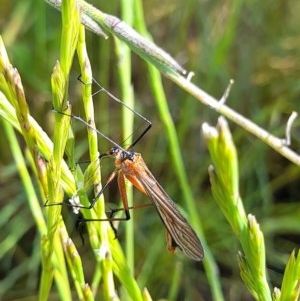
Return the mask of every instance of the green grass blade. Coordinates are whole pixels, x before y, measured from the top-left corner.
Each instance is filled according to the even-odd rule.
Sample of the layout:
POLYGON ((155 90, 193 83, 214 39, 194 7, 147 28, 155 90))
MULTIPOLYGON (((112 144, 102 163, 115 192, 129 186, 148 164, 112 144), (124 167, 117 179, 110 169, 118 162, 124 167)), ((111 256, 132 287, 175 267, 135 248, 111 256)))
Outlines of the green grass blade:
POLYGON ((242 246, 244 254, 239 253, 238 257, 241 276, 245 284, 255 299, 268 301, 272 300, 269 286, 267 281, 265 251, 264 237, 254 216, 249 214, 247 218, 239 193, 238 176, 238 166, 237 155, 227 123, 224 118, 220 117, 216 128, 211 127, 206 124, 203 125, 203 131, 213 164, 209 169, 210 178, 213 195, 220 208, 240 242, 242 246))

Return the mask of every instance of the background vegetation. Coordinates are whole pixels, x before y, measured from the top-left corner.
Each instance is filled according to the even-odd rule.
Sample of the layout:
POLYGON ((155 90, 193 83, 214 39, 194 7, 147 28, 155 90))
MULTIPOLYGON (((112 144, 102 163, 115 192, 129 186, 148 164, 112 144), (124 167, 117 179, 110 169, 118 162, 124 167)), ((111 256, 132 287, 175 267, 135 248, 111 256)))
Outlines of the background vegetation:
MULTIPOLYGON (((300 93, 299 74, 299 54, 300 50, 299 21, 300 4, 297 0, 283 1, 208 1, 156 0, 143 2, 147 27, 155 42, 171 54, 187 69, 196 73, 193 82, 212 95, 220 99, 231 77, 236 80, 226 104, 274 134, 283 136, 287 119, 291 112, 300 110, 297 102, 300 93)), ((263 232, 265 241, 267 270, 271 289, 281 286, 284 269, 291 252, 299 247, 299 168, 234 124, 230 124, 239 159, 240 191, 246 212, 254 214, 263 232)), ((218 115, 208 107, 203 106, 165 77, 163 83, 173 121, 176 127, 184 164, 207 244, 217 264, 222 291, 225 300, 253 300, 241 279, 237 257, 240 244, 212 196, 207 170, 211 161, 201 133, 202 122, 216 123, 218 115)), ((48 134, 53 137, 54 114, 52 110, 50 79, 54 66, 60 55, 61 33, 61 14, 43 1, 9 1, 1 0, 0 31, 10 59, 21 75, 31 114, 48 134)), ((40 237, 27 202, 27 198, 5 135, 0 135, 0 207, 0 260, 0 295, 3 300, 36 299, 40 278, 41 261, 40 252, 40 237)), ((141 288, 147 287, 153 300, 167 298, 171 300, 214 300, 202 263, 196 263, 177 255, 172 256, 165 250, 164 229, 153 208, 145 208, 134 213, 134 221, 127 222, 134 226, 134 268, 133 273, 141 288)), ((165 129, 152 95, 146 65, 139 57, 133 54, 131 79, 136 100, 136 110, 152 121, 153 127, 134 149, 142 153, 145 161, 157 179, 178 205, 184 207, 183 196, 175 178, 174 165, 170 155, 169 143, 165 129)), ((87 31, 87 46, 94 78, 116 96, 121 97, 119 70, 122 58, 117 56, 113 38, 105 40, 87 31)), ((122 135, 121 108, 104 97, 99 97, 94 99, 97 128, 119 142, 123 141, 122 135)), ((88 243, 82 246, 71 211, 64 210, 63 215, 82 260, 86 282, 90 282, 93 275, 95 263, 94 252, 88 243)), ((73 115, 84 115, 80 104, 82 84, 76 80, 80 69, 75 59, 70 78, 69 99, 73 107, 73 115)), ((85 126, 73 121, 76 136, 75 161, 88 160, 88 146, 85 126)), ((120 17, 123 12, 119 1, 94 1, 95 5, 104 12, 120 17)), ((292 149, 299 151, 299 133, 297 120, 293 130, 292 149)), ((112 186, 107 193, 107 199, 111 202, 119 198, 116 187, 112 186)), ((118 235, 121 246, 125 245, 124 223, 119 226, 118 235)), ((133 197, 136 203, 148 201, 136 190, 133 197)), ((103 178, 114 165, 107 160, 103 169, 103 178)), ((109 146, 105 141, 99 139, 99 151, 106 151, 109 146)), ((51 292, 51 300, 57 300, 57 292, 54 286, 51 292)), ((25 151, 25 143, 20 136, 19 142, 25 151)), ((133 127, 139 132, 140 121, 133 127)), ((34 175, 31 182, 38 188, 34 175)))

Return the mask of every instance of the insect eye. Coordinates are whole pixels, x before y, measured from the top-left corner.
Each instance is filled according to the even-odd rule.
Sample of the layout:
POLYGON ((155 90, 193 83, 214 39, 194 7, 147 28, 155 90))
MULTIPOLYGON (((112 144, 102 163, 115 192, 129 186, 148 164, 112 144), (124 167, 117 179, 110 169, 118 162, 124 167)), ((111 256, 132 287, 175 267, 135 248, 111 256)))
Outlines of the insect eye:
POLYGON ((110 155, 112 156, 116 156, 119 150, 117 147, 112 147, 109 152, 110 155))

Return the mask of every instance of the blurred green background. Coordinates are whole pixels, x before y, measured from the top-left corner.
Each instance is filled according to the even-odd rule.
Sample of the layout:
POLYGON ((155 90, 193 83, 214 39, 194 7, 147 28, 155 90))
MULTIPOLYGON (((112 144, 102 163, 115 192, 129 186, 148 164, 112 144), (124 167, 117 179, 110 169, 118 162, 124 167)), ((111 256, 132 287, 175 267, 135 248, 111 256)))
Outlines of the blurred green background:
MULTIPOLYGON (((188 70, 195 73, 194 82, 214 97, 220 98, 231 78, 236 80, 226 104, 272 133, 283 137, 286 122, 292 111, 299 111, 300 85, 299 79, 300 61, 300 41, 299 28, 300 2, 296 0, 284 1, 238 1, 154 0, 144 2, 144 11, 148 27, 156 43, 173 56, 188 70)), ((242 129, 230 123, 239 156, 241 194, 247 212, 255 215, 265 235, 267 264, 271 286, 280 286, 283 271, 289 254, 300 243, 299 173, 298 168, 242 129)), ((218 115, 210 109, 200 104, 165 78, 164 85, 169 102, 169 107, 175 123, 189 180, 208 243, 217 261, 224 294, 227 300, 252 300, 240 278, 236 255, 240 247, 235 237, 211 196, 207 172, 210 162, 201 133, 201 126, 204 121, 215 125, 218 115)), ((61 25, 60 13, 42 1, 10 1, 0 0, 0 31, 12 63, 20 71, 31 113, 51 137, 53 118, 50 87, 50 77, 55 63, 59 56, 61 25)), ((21 297, 34 296, 38 290, 40 265, 39 250, 39 239, 26 201, 26 197, 4 136, 0 135, 0 280, 0 300, 16 300, 21 297), (1 246, 10 246, 9 241, 18 241, 9 248, 1 246)), ((149 291, 154 300, 166 297, 170 284, 170 272, 180 263, 164 249, 164 230, 152 207, 135 212, 136 258, 135 275, 149 291), (153 242, 162 245, 162 251, 156 259, 157 265, 146 272, 142 268, 145 257, 150 255, 153 242)), ((168 151, 168 142, 164 137, 162 124, 153 101, 146 75, 146 66, 141 59, 133 54, 132 81, 136 98, 136 109, 154 124, 152 128, 134 150, 142 152, 145 161, 157 179, 176 203, 181 204, 181 192, 175 182, 168 151)), ((118 64, 114 53, 113 38, 107 41, 87 32, 88 48, 95 79, 116 96, 120 95, 117 76, 118 64)), ((183 268, 181 284, 178 300, 212 300, 208 284, 201 264, 185 260, 183 268)), ((100 97, 95 99, 98 129, 117 139, 121 134, 120 109, 100 97)), ((79 69, 75 62, 70 83, 70 100, 74 108, 73 113, 79 115, 83 112, 76 106, 80 91, 80 84, 77 80, 79 69)), ((92 264, 92 251, 86 246, 82 247, 77 232, 72 231, 88 275, 92 264)), ((92 1, 103 11, 120 17, 120 11, 118 1, 92 1)), ((76 137, 76 160, 86 159, 87 145, 81 130, 76 137)), ((291 148, 299 152, 299 121, 295 121, 291 148)), ((135 200, 145 202, 145 196, 136 191, 135 200)), ((99 151, 106 151, 106 144, 103 140, 99 151)), ((119 238, 122 244, 122 225, 119 238)))

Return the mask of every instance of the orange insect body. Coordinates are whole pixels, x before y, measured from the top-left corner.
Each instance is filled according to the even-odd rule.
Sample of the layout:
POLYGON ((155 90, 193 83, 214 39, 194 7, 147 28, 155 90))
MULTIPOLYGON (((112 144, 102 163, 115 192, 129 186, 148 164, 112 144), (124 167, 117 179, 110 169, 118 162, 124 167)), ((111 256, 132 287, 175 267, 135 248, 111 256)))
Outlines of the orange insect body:
POLYGON ((198 261, 202 260, 204 256, 204 252, 200 241, 196 234, 187 221, 182 215, 173 202, 148 169, 140 154, 130 151, 125 151, 114 146, 111 150, 102 156, 107 156, 114 157, 116 169, 113 173, 111 179, 118 173, 118 183, 124 205, 124 209, 128 211, 128 205, 125 187, 125 182, 124 178, 126 178, 138 189, 149 197, 157 211, 166 229, 166 238, 168 250, 173 253, 177 247, 187 256, 192 259, 198 261))

